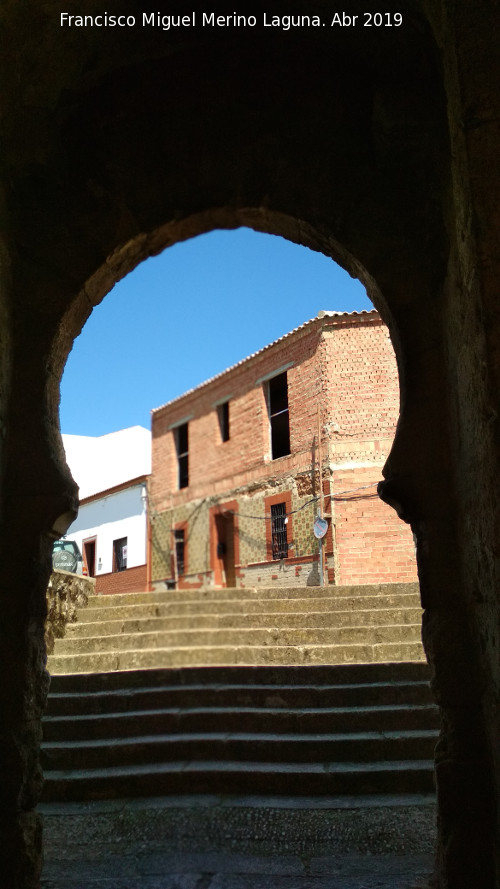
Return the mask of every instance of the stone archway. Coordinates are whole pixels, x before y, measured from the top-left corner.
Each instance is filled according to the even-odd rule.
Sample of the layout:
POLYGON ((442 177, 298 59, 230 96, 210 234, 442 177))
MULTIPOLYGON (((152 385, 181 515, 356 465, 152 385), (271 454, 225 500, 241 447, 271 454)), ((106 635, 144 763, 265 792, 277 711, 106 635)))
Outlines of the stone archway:
MULTIPOLYGON (((3 245, 1 329, 2 493, 1 581, 3 597, 0 768, 2 774, 1 825, 4 839, 2 869, 12 886, 35 887, 40 864, 40 827, 34 810, 40 787, 37 750, 46 685, 43 663, 43 617, 51 538, 65 530, 76 510, 76 491, 63 460, 58 427, 58 383, 70 346, 92 309, 116 281, 141 260, 180 239, 214 228, 247 224, 320 250, 360 277, 392 332, 402 379, 401 417, 381 493, 415 529, 424 609, 424 643, 434 670, 434 688, 443 711, 443 731, 437 754, 439 818, 438 885, 498 887, 499 785, 498 545, 499 509, 493 493, 498 476, 498 318, 493 270, 498 259, 487 233, 494 225, 492 129, 497 97, 490 89, 491 69, 470 66, 479 45, 493 63, 492 22, 469 2, 443 7, 439 21, 427 18, 425 2, 404 2, 405 28, 346 34, 330 29, 290 35, 248 31, 235 38, 228 31, 164 33, 153 29, 70 31, 63 43, 58 18, 33 0, 28 10, 7 12, 6 92, 3 115, 5 231, 3 245), (489 162, 489 190, 479 172, 489 162)), ((126 5, 139 16, 136 2, 126 5)))

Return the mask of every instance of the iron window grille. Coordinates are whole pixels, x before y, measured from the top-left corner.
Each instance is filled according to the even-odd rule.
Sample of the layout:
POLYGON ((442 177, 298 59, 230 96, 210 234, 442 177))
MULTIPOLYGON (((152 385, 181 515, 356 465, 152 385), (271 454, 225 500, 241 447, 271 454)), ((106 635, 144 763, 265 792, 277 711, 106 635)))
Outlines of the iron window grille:
POLYGON ((273 560, 280 560, 288 557, 287 525, 286 518, 286 503, 271 504, 271 528, 272 556, 273 560))
POLYGON ((180 577, 184 575, 185 571, 185 534, 184 529, 176 529, 174 532, 175 556, 176 560, 177 576, 180 577))

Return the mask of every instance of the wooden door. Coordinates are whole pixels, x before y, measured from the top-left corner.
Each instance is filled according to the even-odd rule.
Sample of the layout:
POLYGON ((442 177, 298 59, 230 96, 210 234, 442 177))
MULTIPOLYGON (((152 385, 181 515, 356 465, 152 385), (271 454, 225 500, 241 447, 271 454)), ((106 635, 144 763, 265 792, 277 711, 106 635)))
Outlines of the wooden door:
POLYGON ((234 532, 234 516, 231 514, 220 514, 215 516, 215 553, 214 576, 215 586, 232 587, 236 586, 235 565, 234 532))

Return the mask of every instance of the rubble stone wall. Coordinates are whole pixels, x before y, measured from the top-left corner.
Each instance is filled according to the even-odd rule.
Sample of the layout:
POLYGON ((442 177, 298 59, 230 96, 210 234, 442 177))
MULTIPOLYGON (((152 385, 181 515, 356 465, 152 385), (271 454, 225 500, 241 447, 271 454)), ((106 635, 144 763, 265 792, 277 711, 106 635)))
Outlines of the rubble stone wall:
POLYGON ((52 571, 47 590, 47 616, 45 630, 45 638, 47 654, 52 654, 54 647, 54 639, 64 637, 66 625, 75 621, 77 609, 87 606, 89 596, 95 594, 95 579, 61 571, 52 571))

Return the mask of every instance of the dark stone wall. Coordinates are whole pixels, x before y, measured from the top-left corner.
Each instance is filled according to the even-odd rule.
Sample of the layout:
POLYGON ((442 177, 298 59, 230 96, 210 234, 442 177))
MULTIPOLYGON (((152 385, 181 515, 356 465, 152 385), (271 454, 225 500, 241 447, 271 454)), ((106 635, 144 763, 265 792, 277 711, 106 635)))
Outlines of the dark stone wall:
MULTIPOLYGON (((450 606, 461 615, 463 644, 453 659, 446 645, 440 645, 441 679, 438 690, 439 700, 446 707, 443 740, 437 752, 437 774, 441 800, 443 868, 449 873, 450 885, 497 885, 500 880, 500 558, 500 517, 497 494, 500 449, 499 382, 500 364, 500 306, 498 295, 500 264, 499 231, 500 215, 499 142, 500 96, 500 57, 490 29, 500 26, 499 10, 490 7, 484 21, 472 4, 457 4, 453 15, 444 20, 445 75, 448 97, 452 161, 452 195, 447 216, 453 235, 444 295, 444 348, 447 355, 446 381, 450 397, 451 441, 457 509, 458 557, 461 583, 450 606), (460 803, 466 800, 466 817, 456 816, 460 803), (445 42, 452 37, 453 51, 445 42)), ((449 618, 440 602, 440 618, 433 633, 439 639, 449 618)))
MULTIPOLYGON (((34 809, 41 785, 38 763, 39 722, 47 686, 43 632, 51 543, 70 523, 76 511, 76 489, 63 459, 58 424, 59 378, 72 343, 93 308, 116 282, 141 260, 177 241, 216 227, 254 226, 326 253, 361 278, 390 329, 400 368, 402 413, 380 493, 412 527, 417 537, 419 573, 424 607, 424 639, 444 720, 436 764, 439 810, 436 886, 499 888, 499 647, 499 426, 498 189, 498 11, 494 3, 402 1, 405 28, 345 32, 328 28, 304 32, 164 31, 153 29, 59 29, 59 3, 5 3, 1 21, 4 50, 0 58, 3 234, 0 244, 0 386, 1 500, 0 593, 2 604, 0 694, 1 866, 6 886, 35 888, 40 868, 40 826, 34 809)), ((122 0, 119 12, 143 13, 136 0, 122 0)), ((346 0, 345 9, 361 13, 366 4, 346 0)), ((88 0, 85 13, 103 12, 94 0, 88 0)), ((66 11, 80 14, 78 3, 68 0, 66 11)), ((303 12, 293 0, 282 13, 303 12)))

